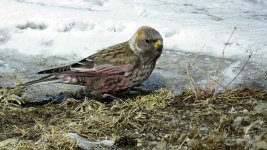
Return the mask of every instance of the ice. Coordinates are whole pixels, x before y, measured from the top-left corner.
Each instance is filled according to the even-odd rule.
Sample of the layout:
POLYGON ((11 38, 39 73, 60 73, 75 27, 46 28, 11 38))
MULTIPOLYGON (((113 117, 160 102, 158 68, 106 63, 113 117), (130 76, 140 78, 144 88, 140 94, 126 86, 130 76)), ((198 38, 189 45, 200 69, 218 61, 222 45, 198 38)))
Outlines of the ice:
POLYGON ((240 61, 236 61, 238 62, 235 62, 230 65, 229 64, 229 68, 228 66, 225 70, 223 70, 222 74, 223 74, 225 78, 232 79, 237 75, 237 74, 238 73, 233 71, 237 69, 235 68, 238 68, 240 64, 240 61))

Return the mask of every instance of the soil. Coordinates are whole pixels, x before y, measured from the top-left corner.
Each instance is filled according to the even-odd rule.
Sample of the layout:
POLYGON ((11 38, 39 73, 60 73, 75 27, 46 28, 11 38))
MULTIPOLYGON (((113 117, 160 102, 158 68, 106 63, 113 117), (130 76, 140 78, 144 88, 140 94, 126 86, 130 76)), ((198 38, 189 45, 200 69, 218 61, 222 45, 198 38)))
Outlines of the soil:
POLYGON ((80 149, 77 142, 67 137, 67 133, 76 133, 90 141, 109 140, 114 140, 116 144, 113 147, 104 149, 266 149, 267 135, 267 95, 265 92, 253 91, 247 88, 242 89, 235 89, 219 94, 209 93, 203 91, 197 96, 190 90, 178 96, 174 96, 167 90, 162 89, 157 92, 146 93, 141 96, 136 96, 123 101, 100 102, 100 101, 86 98, 81 100, 77 100, 71 97, 60 103, 33 103, 21 97, 19 90, 9 89, 1 89, 0 122, 0 141, 4 141, 16 138, 15 142, 4 145, 3 147, 9 149, 80 149))

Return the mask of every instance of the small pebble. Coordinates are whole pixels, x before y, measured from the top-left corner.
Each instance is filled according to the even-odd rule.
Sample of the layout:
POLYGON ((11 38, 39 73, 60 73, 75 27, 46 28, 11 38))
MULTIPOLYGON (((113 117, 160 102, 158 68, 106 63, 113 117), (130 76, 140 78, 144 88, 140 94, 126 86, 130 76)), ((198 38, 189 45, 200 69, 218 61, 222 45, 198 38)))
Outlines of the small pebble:
POLYGON ((236 117, 233 123, 233 126, 237 127, 235 126, 240 126, 243 119, 243 117, 239 116, 237 117, 236 117))
POLYGON ((254 106, 253 110, 255 110, 253 111, 259 114, 264 112, 267 108, 267 103, 261 103, 255 106, 254 106))
POLYGON ((202 135, 207 135, 209 133, 209 129, 206 127, 202 127, 199 129, 199 133, 202 135))

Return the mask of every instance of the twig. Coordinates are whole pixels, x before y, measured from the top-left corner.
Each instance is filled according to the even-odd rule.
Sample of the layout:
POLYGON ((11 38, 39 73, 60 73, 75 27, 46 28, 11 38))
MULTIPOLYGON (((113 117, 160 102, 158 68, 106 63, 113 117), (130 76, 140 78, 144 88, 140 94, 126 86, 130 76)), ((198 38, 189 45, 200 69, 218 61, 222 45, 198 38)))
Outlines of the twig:
POLYGON ((218 75, 221 73, 218 71, 222 70, 220 69, 222 64, 223 64, 224 60, 224 56, 225 50, 228 45, 230 45, 230 41, 233 35, 237 29, 238 25, 236 26, 235 26, 227 41, 224 45, 224 48, 222 50, 222 55, 220 60, 215 70, 216 70, 216 74, 218 75))
MULTIPOLYGON (((225 86, 226 88, 237 78, 244 69, 248 63, 253 53, 251 51, 251 53, 248 57, 248 58, 245 63, 241 69, 233 79, 225 86)), ((221 90, 218 92, 221 92, 222 88, 221 90)))
POLYGON ((198 98, 198 92, 197 88, 198 88, 196 83, 195 82, 194 78, 192 76, 191 70, 189 70, 188 66, 191 64, 189 63, 190 64, 186 66, 186 70, 190 81, 190 83, 192 87, 192 89, 195 94, 196 98, 198 98))
POLYGON ((196 60, 199 55, 200 52, 203 51, 206 45, 207 44, 204 44, 201 49, 197 52, 194 59, 193 58, 194 61, 194 65, 196 61, 196 60), (198 54, 198 55, 197 56, 197 54, 198 54))
MULTIPOLYGON (((200 69, 199 69, 202 74, 206 75, 207 75, 207 76, 208 78, 212 80, 212 81, 216 83, 224 89, 226 89, 226 87, 218 81, 215 79, 213 79, 209 74, 208 76, 206 72, 205 74, 205 71, 204 71, 200 69)), ((200 68, 197 64, 196 67, 200 68)))

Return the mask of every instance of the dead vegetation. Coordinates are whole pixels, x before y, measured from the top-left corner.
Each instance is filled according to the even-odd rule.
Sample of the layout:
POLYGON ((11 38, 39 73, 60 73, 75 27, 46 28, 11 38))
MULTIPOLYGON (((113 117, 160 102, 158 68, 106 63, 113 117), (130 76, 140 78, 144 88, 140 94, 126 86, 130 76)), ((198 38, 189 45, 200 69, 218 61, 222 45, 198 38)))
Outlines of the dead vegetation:
POLYGON ((196 99, 191 89, 177 97, 173 97, 169 91, 163 89, 159 92, 137 97, 120 102, 108 103, 103 103, 92 99, 76 100, 72 98, 68 98, 64 102, 57 104, 50 103, 41 105, 31 106, 24 105, 28 102, 20 96, 19 90, 11 89, 0 89, 0 142, 0 147, 7 149, 79 149, 77 142, 68 138, 67 133, 75 133, 86 138, 90 141, 97 141, 107 139, 117 141, 114 147, 122 149, 128 148, 143 149, 150 149, 155 147, 159 149, 240 149, 259 148, 266 145, 267 137, 267 127, 266 123, 267 111, 267 93, 245 89, 235 89, 213 96, 203 94, 196 99))

